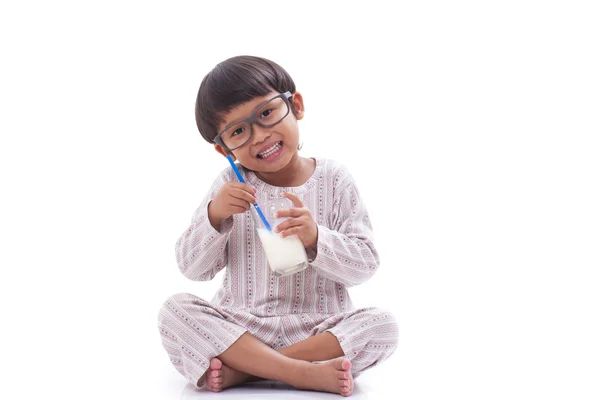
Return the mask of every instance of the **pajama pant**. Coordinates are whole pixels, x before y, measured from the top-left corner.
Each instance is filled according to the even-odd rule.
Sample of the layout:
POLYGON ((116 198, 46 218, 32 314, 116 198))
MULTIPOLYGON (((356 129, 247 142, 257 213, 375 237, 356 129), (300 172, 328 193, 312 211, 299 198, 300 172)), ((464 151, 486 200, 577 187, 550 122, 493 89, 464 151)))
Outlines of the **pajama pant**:
POLYGON ((356 377, 363 371, 390 357, 397 345, 398 335, 397 323, 392 315, 376 308, 364 308, 337 314, 296 314, 261 317, 256 316, 246 311, 216 306, 191 294, 179 294, 169 298, 163 305, 159 313, 158 324, 163 345, 176 369, 193 384, 197 387, 200 379, 209 367, 210 361, 225 351, 244 333, 248 332, 275 350, 288 346, 327 331, 331 332, 338 340, 346 358, 351 359, 353 376, 356 377))

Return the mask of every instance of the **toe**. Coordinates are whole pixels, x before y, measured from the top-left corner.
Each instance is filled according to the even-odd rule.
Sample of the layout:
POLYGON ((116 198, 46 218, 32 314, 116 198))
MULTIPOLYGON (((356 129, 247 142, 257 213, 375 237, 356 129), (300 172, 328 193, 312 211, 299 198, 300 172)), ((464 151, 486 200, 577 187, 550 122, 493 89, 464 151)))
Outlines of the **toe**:
POLYGON ((222 367, 222 363, 219 359, 215 358, 213 358, 210 362, 210 368, 213 370, 220 370, 222 367))
POLYGON ((341 365, 342 369, 346 371, 350 370, 352 365, 350 360, 346 359, 343 359, 341 365))
POLYGON ((346 380, 350 378, 350 373, 347 371, 338 371, 337 374, 338 379, 344 379, 346 380))
POLYGON ((351 394, 353 392, 353 388, 350 384, 350 386, 342 386, 340 383, 340 394, 347 396, 351 394))

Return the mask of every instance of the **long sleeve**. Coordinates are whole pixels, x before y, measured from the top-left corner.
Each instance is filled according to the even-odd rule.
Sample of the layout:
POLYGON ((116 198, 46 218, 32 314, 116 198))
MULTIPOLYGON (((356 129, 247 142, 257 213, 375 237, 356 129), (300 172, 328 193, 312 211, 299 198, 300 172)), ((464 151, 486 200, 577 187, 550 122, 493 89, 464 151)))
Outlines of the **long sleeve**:
POLYGON ((348 287, 357 285, 366 281, 375 273, 379 266, 379 256, 374 246, 372 228, 366 208, 360 198, 358 190, 350 174, 343 170, 339 180, 343 189, 336 192, 331 217, 332 230, 322 225, 318 225, 318 235, 316 256, 311 250, 308 255, 312 265, 320 275, 348 287))
POLYGON ((219 190, 231 177, 224 170, 215 181, 208 193, 194 214, 190 225, 177 241, 175 247, 177 264, 183 275, 190 279, 203 281, 210 280, 227 265, 227 242, 233 226, 233 218, 231 217, 223 222, 220 227, 220 232, 214 229, 209 220, 208 213, 208 206, 219 190))

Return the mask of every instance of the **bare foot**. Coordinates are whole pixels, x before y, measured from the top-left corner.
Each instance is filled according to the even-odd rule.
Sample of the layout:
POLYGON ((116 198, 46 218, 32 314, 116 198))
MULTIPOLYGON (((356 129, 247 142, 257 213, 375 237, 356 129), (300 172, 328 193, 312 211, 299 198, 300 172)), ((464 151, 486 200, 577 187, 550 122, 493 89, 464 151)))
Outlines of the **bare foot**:
POLYGON ((207 389, 213 392, 219 392, 227 388, 241 384, 249 380, 250 375, 241 372, 231 368, 224 364, 217 358, 213 358, 210 363, 210 366, 205 375, 205 385, 207 389))
POLYGON ((354 387, 351 369, 352 365, 349 359, 343 358, 338 358, 319 364, 310 364, 315 367, 308 368, 306 374, 302 374, 301 382, 292 385, 299 389, 304 389, 329 392, 334 393, 338 393, 344 396, 349 396, 352 394, 354 387))

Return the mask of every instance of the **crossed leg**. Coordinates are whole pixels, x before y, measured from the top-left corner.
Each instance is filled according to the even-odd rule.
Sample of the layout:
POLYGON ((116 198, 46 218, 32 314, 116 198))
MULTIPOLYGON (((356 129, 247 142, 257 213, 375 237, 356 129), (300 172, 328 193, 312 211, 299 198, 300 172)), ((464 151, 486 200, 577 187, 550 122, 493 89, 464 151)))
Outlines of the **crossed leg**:
POLYGON ((353 390, 353 381, 351 369, 351 362, 347 359, 341 358, 344 354, 335 336, 328 332, 312 337, 277 351, 272 349, 250 334, 246 332, 231 346, 216 358, 212 359, 205 378, 206 385, 208 389, 215 392, 254 379, 262 378, 282 381, 300 389, 323 391, 349 396, 353 390), (317 364, 310 362, 330 360, 317 364))
POLYGON ((283 327, 276 321, 259 318, 246 312, 217 307, 188 293, 170 297, 159 312, 159 328, 163 344, 175 368, 198 386, 205 385, 208 389, 216 391, 254 379, 269 379, 283 381, 297 388, 319 390, 345 394, 351 393, 353 389, 353 379, 363 371, 388 358, 393 352, 397 344, 398 328, 394 318, 388 313, 374 308, 355 310, 327 317, 322 321, 311 316, 285 316, 283 327), (295 344, 274 351, 286 342, 295 344), (298 329, 288 329, 294 325, 298 329))
MULTIPOLYGON (((328 331, 324 333, 310 337, 304 340, 276 351, 282 355, 292 359, 311 362, 316 361, 323 361, 335 359, 344 356, 343 351, 336 337, 328 331)), ((232 386, 259 379, 259 377, 243 372, 232 367, 231 363, 227 363, 223 364, 224 357, 221 355, 211 360, 210 366, 205 375, 205 380, 206 386, 209 390, 217 392, 232 386)), ((353 388, 352 375, 350 370, 350 363, 343 363, 349 368, 341 370, 348 373, 341 374, 340 388, 344 388, 343 392, 351 392, 353 388)), ((235 356, 234 352, 231 356, 235 356)))

